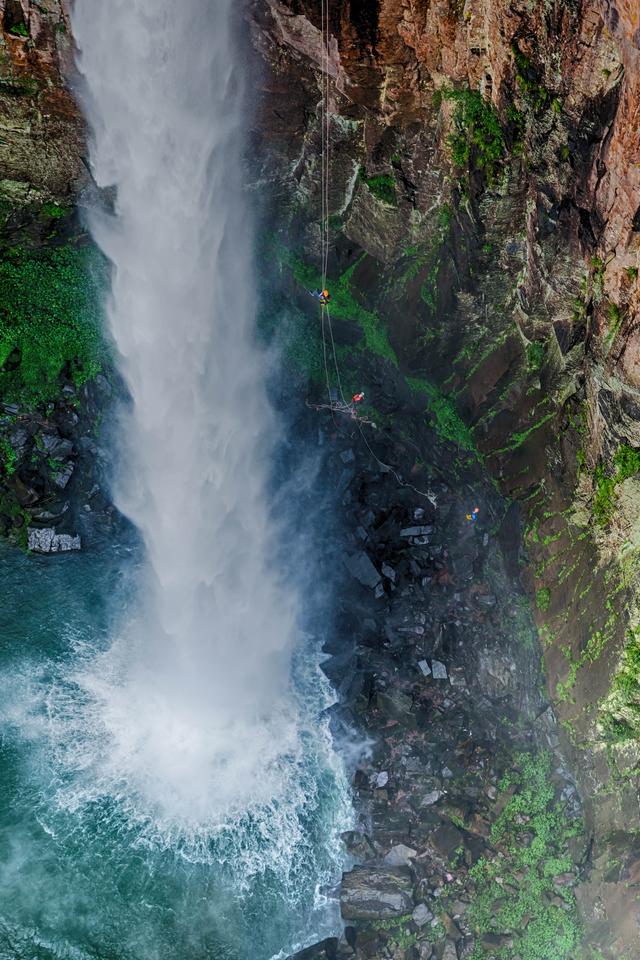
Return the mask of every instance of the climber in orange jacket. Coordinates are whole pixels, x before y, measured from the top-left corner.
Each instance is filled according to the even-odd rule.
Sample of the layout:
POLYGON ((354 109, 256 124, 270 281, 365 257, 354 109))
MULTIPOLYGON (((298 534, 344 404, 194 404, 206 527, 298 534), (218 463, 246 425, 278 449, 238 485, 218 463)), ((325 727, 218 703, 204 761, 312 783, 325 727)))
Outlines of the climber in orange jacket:
POLYGON ((315 290, 311 292, 311 295, 318 300, 320 304, 324 306, 328 304, 331 299, 330 293, 328 289, 323 289, 321 290, 315 290))

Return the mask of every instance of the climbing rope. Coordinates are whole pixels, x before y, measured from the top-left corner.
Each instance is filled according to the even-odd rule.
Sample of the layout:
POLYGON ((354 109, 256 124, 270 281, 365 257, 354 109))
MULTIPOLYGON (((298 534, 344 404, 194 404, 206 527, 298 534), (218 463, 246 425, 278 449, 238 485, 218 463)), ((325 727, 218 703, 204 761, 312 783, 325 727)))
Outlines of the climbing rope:
MULTIPOLYGON (((344 394, 332 325, 329 303, 320 301, 323 360, 328 400, 326 404, 307 404, 311 409, 328 409, 335 423, 335 413, 342 414, 355 421, 362 439, 370 454, 379 466, 393 475, 399 485, 410 489, 436 506, 436 498, 431 490, 424 492, 404 480, 393 467, 380 459, 373 450, 363 430, 363 424, 376 428, 375 422, 358 414, 354 400, 348 402, 344 394), (339 399, 334 399, 332 392, 328 358, 327 332, 329 337, 339 399)), ((327 290, 327 281, 330 244, 330 195, 331 141, 329 100, 330 94, 330 33, 329 0, 321 0, 321 211, 321 220, 320 224, 322 291, 327 290)))

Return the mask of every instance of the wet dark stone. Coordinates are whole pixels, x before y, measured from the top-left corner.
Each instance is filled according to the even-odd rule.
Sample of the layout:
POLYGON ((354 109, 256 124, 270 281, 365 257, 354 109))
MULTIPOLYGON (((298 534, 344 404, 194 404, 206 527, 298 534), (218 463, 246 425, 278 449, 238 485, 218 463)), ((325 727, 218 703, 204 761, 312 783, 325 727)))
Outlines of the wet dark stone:
POLYGON ((336 960, 338 943, 337 938, 329 938, 320 942, 293 955, 289 960, 336 960))
POLYGON ((367 920, 386 919, 404 915, 413 909, 412 883, 410 871, 404 867, 390 868, 357 867, 343 875, 340 896, 341 913, 344 919, 363 919, 367 920))
POLYGON ((446 823, 437 828, 430 837, 430 845, 434 850, 438 854, 445 860, 451 862, 457 852, 464 843, 463 835, 459 829, 450 823, 446 823))

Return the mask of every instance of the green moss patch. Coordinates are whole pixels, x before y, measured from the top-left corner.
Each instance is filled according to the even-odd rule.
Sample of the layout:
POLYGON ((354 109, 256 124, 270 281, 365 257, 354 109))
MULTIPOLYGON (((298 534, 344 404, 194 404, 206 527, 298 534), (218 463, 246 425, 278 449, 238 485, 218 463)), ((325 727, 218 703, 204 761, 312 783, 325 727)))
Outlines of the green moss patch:
POLYGON ((619 667, 611 682, 610 691, 601 708, 600 717, 600 724, 607 737, 616 742, 625 742, 640 737, 640 626, 628 631, 625 646, 623 650, 619 667))
POLYGON ((0 393, 4 400, 39 404, 58 397, 61 376, 70 377, 79 386, 99 373, 105 354, 105 346, 101 331, 100 303, 107 269, 104 260, 93 247, 68 245, 37 250, 20 247, 9 249, 0 263, 0 393))
POLYGON ((594 470, 593 481, 594 490, 593 509, 593 514, 598 525, 604 528, 611 522, 615 509, 615 495, 616 487, 625 480, 640 473, 640 450, 623 443, 619 448, 613 459, 614 474, 609 473, 603 464, 598 464, 594 470))
MULTIPOLYGON (((395 352, 389 340, 387 328, 381 318, 375 313, 366 309, 356 300, 352 285, 353 273, 368 254, 364 254, 336 280, 327 279, 327 285, 331 293, 330 316, 342 320, 356 322, 363 332, 364 347, 377 355, 389 360, 397 367, 398 362, 395 352)), ((322 285, 322 277, 317 270, 297 257, 287 249, 281 246, 278 252, 280 258, 291 270, 296 281, 308 290, 319 289, 322 285)))
POLYGON ((397 206, 397 186, 395 178, 392 174, 384 174, 371 177, 367 177, 365 169, 362 166, 359 170, 359 179, 364 182, 375 198, 391 206, 397 206))
POLYGON ((536 595, 536 605, 541 612, 546 612, 549 608, 551 596, 549 588, 544 587, 537 590, 536 595))
POLYGON ((429 381, 423 378, 408 377, 407 382, 412 393, 422 393, 426 395, 428 412, 434 417, 436 431, 441 438, 456 444, 460 448, 479 456, 474 440, 472 431, 466 425, 459 415, 451 398, 445 395, 439 388, 429 381))

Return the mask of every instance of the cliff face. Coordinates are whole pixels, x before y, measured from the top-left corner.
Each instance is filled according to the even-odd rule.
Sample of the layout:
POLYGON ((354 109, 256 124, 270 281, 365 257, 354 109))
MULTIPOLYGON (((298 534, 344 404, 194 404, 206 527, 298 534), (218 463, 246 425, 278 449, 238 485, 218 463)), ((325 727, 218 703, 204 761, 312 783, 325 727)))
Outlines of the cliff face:
MULTIPOLYGON (((341 293, 346 283, 358 306, 385 328, 408 384, 427 389, 422 411, 462 449, 469 437, 443 423, 442 409, 461 415, 480 454, 506 495, 522 505, 528 560, 522 574, 535 599, 548 685, 587 804, 587 817, 595 838, 591 879, 581 890, 583 912, 607 956, 638 955, 636 904, 626 885, 639 859, 629 832, 640 829, 637 789, 640 689, 633 678, 640 659, 636 637, 640 510, 640 349, 638 341, 640 241, 640 10, 634 2, 489 0, 394 0, 330 2, 330 56, 323 62, 319 3, 314 0, 273 0, 253 6, 254 42, 264 60, 262 112, 254 135, 261 182, 277 196, 276 226, 289 250, 280 261, 301 283, 319 260, 320 73, 329 73, 332 250, 328 275, 341 293)), ((388 351, 367 368, 354 353, 345 360, 380 412, 406 409, 406 398, 384 395, 391 370, 388 351)), ((350 319, 341 299, 336 305, 339 322, 350 319)))
POLYGON ((67 12, 63 0, 48 0, 44 4, 27 0, 0 0, 0 22, 2 29, 0 48, 0 196, 13 203, 24 203, 50 198, 61 199, 74 193, 86 172, 81 161, 84 133, 79 109, 63 80, 63 74, 71 69, 72 43, 67 12))
POLYGON ((77 195, 89 179, 83 160, 85 132, 81 114, 67 82, 73 77, 73 47, 64 0, 0 0, 0 322, 0 532, 40 552, 80 548, 80 534, 90 533, 96 519, 111 517, 108 500, 99 487, 98 447, 94 437, 98 416, 104 412, 112 388, 99 371, 109 369, 108 351, 102 342, 98 277, 104 277, 104 265, 91 247, 76 213, 77 195))

